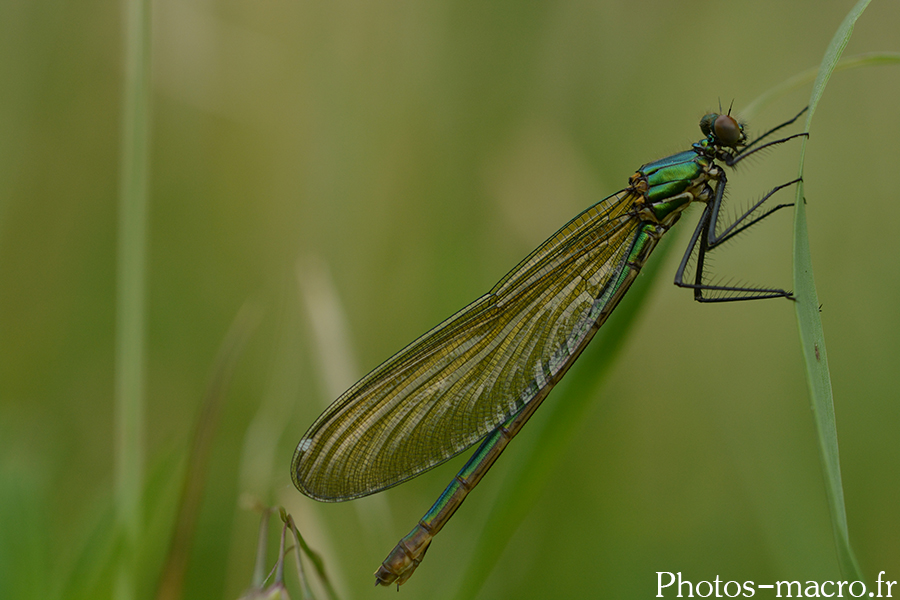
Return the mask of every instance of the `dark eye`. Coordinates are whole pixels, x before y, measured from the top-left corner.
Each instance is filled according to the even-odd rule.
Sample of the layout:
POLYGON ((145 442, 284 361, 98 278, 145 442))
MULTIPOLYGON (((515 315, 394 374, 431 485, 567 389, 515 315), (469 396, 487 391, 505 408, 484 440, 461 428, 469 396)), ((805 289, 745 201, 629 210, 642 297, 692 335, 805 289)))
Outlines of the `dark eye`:
POLYGON ((744 137, 741 127, 735 119, 729 115, 720 115, 716 118, 713 128, 716 137, 722 145, 734 147, 743 141, 744 137))

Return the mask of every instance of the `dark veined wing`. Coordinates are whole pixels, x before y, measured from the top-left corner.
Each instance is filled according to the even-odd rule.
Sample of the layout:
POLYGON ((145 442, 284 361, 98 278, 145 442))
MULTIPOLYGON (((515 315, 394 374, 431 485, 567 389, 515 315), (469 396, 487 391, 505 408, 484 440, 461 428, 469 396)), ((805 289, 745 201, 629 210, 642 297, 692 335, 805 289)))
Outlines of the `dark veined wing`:
POLYGON ((292 478, 298 490, 321 501, 341 501, 368 495, 405 481, 462 452, 518 412, 552 382, 551 378, 568 364, 603 309, 625 264, 640 221, 628 212, 637 197, 626 190, 602 200, 578 215, 509 272, 491 291, 428 332, 361 379, 323 412, 299 443, 292 462, 292 478))

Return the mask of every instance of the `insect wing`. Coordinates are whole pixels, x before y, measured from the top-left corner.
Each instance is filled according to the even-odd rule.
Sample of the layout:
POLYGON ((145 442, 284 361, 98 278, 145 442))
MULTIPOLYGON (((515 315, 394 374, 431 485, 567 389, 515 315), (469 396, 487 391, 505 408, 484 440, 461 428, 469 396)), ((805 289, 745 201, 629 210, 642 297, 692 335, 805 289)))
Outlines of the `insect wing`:
POLYGON ((516 413, 547 386, 556 383, 552 378, 568 364, 608 300, 612 283, 623 270, 640 221, 628 212, 637 198, 626 190, 608 197, 579 214, 520 263, 489 292, 407 346, 354 385, 329 406, 302 438, 292 460, 292 477, 299 491, 321 501, 343 501, 374 493, 414 477, 465 450, 516 413))

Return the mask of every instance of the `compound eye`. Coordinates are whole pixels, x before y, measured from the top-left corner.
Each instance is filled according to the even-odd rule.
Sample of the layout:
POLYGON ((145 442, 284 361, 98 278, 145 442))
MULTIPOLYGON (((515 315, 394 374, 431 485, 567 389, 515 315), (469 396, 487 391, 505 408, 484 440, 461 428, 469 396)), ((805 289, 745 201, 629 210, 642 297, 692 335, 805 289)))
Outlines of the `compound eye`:
POLYGON ((719 115, 715 120, 713 128, 715 135, 719 142, 723 145, 731 147, 735 147, 744 140, 744 135, 741 127, 737 121, 729 115, 719 115))

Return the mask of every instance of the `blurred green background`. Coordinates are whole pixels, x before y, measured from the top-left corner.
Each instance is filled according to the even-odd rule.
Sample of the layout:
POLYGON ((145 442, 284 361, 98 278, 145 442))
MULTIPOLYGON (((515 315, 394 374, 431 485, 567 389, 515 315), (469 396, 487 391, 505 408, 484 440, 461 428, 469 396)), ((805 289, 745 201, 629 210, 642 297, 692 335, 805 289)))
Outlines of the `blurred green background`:
MULTIPOLYGON (((251 299, 265 311, 237 366, 216 436, 186 582, 185 597, 236 598, 251 580, 258 516, 241 508, 244 492, 289 509, 346 598, 385 598, 395 592, 371 587, 375 568, 450 481, 460 459, 382 495, 342 505, 320 505, 292 489, 288 469, 294 445, 324 406, 362 374, 491 287, 509 268, 580 210, 620 188, 640 164, 683 149, 699 138, 698 119, 720 102, 740 107, 799 71, 816 66, 851 1, 803 2, 472 2, 226 2, 159 0, 153 5, 153 112, 147 278, 146 447, 149 483, 141 597, 152 598, 190 438, 221 342, 242 304, 251 299)), ((702 306, 670 282, 699 209, 671 234, 645 303, 583 422, 574 427, 563 455, 478 593, 478 598, 653 597, 657 571, 681 572, 689 580, 839 579, 793 308, 784 300, 702 306)), ((115 549, 111 547, 116 230, 123 49, 120 8, 116 3, 9 1, 0 9, 0 598, 102 596, 109 593, 115 549)), ((900 579, 900 449, 898 264, 900 71, 892 67, 841 72, 832 78, 813 122, 805 172, 810 236, 830 361, 850 534, 865 575, 900 579)), ((491 506, 508 500, 510 472, 552 413, 545 405, 435 542, 415 576, 403 588, 404 599, 448 597, 458 589, 491 506)), ((754 283, 790 287, 790 217, 786 212, 723 251, 717 272, 754 283)), ((800 145, 788 145, 740 166, 728 191, 733 211, 795 175, 800 145)), ((899 3, 875 1, 861 18, 845 54, 898 49, 899 3)), ((766 108, 748 127, 751 135, 794 115, 809 98, 807 86, 766 108)), ((597 366, 584 359, 572 371, 588 377, 597 366)), ((546 405, 567 402, 563 388, 546 405)))

